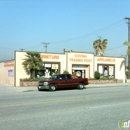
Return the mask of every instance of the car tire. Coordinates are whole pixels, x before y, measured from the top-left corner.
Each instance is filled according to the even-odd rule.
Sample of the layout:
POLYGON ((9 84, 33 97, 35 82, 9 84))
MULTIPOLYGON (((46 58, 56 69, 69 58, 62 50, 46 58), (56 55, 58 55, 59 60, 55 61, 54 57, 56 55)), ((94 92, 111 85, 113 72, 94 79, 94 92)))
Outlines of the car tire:
POLYGON ((78 89, 83 89, 84 88, 84 84, 83 83, 79 83, 78 85, 78 89))
POLYGON ((56 89, 56 88, 55 84, 51 84, 49 87, 50 92, 51 91, 55 91, 56 89))

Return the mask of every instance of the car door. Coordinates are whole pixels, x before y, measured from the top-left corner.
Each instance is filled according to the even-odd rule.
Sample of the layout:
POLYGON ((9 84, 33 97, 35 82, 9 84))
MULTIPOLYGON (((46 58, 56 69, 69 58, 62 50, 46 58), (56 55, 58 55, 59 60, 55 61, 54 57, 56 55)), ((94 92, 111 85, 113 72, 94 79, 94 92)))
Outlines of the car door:
POLYGON ((67 86, 67 82, 66 75, 59 75, 59 79, 57 84, 57 88, 66 88, 67 86))
POLYGON ((77 84, 74 80, 71 75, 67 74, 69 75, 66 75, 67 79, 67 82, 68 86, 66 87, 73 88, 77 87, 77 84))

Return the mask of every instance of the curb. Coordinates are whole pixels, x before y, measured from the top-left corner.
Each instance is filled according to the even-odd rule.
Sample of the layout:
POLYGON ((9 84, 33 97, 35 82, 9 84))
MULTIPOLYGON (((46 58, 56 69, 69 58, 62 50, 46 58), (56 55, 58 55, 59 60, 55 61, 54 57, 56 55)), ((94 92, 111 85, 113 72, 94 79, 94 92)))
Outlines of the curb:
POLYGON ((130 87, 130 83, 120 83, 116 84, 90 84, 85 86, 88 88, 96 88, 99 87, 97 88, 102 87, 130 87))

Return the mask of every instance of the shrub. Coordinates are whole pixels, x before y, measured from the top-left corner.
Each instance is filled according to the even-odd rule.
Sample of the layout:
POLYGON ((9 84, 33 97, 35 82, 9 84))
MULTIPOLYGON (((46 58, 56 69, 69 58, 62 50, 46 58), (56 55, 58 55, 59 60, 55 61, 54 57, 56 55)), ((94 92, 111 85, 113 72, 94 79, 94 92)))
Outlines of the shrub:
POLYGON ((130 79, 130 70, 128 71, 125 72, 125 73, 128 79, 130 79))
POLYGON ((23 78, 25 79, 20 79, 20 81, 25 82, 31 82, 36 81, 45 80, 45 78, 32 78, 34 79, 28 78, 23 78))
POLYGON ((63 74, 69 74, 69 73, 66 69, 65 71, 64 69, 63 74))
POLYGON ((127 71, 125 72, 126 76, 130 76, 130 71, 127 71))
POLYGON ((94 76, 96 79, 100 79, 100 73, 97 71, 95 71, 94 76))

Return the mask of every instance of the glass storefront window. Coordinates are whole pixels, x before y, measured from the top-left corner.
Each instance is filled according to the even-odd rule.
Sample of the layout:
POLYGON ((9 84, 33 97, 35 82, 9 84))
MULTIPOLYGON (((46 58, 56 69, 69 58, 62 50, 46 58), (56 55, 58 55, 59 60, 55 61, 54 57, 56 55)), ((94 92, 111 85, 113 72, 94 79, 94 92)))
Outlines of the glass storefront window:
POLYGON ((45 67, 45 73, 44 71, 45 78, 50 78, 51 76, 51 72, 50 74, 51 70, 51 67, 47 67, 46 69, 45 67))
POLYGON ((114 78, 114 66, 109 66, 109 78, 114 78))
POLYGON ((59 64, 53 63, 55 64, 51 63, 53 64, 49 63, 46 63, 42 66, 44 66, 44 68, 45 69, 38 71, 37 77, 40 78, 50 78, 52 75, 60 73, 59 72, 59 64))
POLYGON ((108 76, 108 66, 104 66, 103 76, 106 77, 108 76))
POLYGON ((103 67, 104 66, 100 65, 98 66, 98 70, 101 76, 100 78, 104 77, 103 76, 103 67))
POLYGON ((58 74, 58 64, 52 64, 52 66, 51 75, 58 74))
POLYGON ((45 74, 45 78, 47 78, 55 74, 58 74, 59 70, 58 71, 59 65, 59 64, 45 64, 45 74), (46 66, 47 65, 47 68, 46 66))
POLYGON ((114 74, 115 70, 114 69, 114 65, 98 65, 98 71, 101 75, 100 79, 101 78, 105 77, 110 78, 114 78, 114 74))

